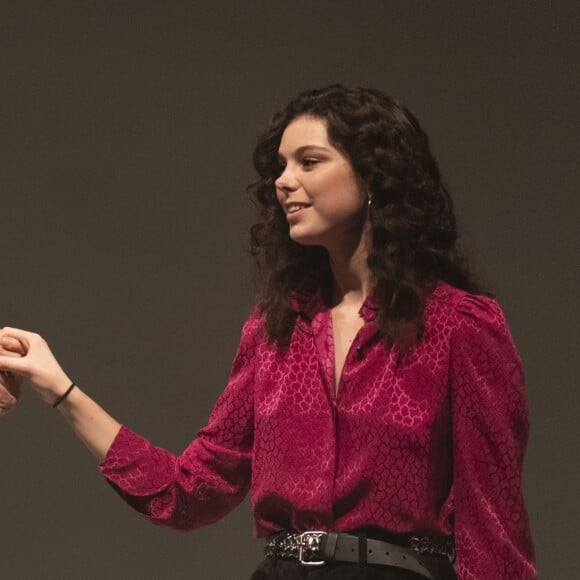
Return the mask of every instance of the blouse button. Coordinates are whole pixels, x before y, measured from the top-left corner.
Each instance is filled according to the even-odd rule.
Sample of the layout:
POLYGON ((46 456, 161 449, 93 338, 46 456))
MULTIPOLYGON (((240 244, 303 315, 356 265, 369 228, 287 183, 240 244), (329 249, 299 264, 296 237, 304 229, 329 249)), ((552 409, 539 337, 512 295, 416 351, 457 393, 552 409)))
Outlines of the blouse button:
POLYGON ((364 356, 364 354, 363 350, 361 346, 357 346, 355 350, 357 359, 359 360, 363 360, 364 356))

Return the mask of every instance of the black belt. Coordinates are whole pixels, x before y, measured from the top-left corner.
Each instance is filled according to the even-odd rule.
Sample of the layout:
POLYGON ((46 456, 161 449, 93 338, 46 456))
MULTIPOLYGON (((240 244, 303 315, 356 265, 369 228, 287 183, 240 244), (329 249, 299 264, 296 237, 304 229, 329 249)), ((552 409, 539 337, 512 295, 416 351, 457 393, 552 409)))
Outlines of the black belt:
POLYGON ((264 553, 269 558, 289 559, 297 561, 304 566, 321 566, 330 561, 392 566, 412 571, 431 580, 435 578, 429 570, 429 561, 434 557, 418 551, 422 549, 441 561, 441 556, 452 558, 452 547, 444 553, 441 548, 435 550, 432 543, 412 541, 420 538, 411 538, 410 543, 414 548, 408 548, 385 541, 347 533, 310 531, 301 533, 282 532, 268 538, 264 553), (366 554, 358 548, 366 544, 366 554))

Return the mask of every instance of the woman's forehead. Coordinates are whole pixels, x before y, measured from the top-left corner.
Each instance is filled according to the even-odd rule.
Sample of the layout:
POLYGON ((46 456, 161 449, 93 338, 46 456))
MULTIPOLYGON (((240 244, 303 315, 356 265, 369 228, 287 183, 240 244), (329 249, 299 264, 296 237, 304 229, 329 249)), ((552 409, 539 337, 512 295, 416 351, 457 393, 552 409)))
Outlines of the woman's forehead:
POLYGON ((318 147, 329 149, 334 149, 330 143, 328 137, 326 121, 317 117, 309 116, 301 116, 292 120, 285 129, 282 135, 279 148, 280 155, 285 156, 299 149, 307 146, 318 147))

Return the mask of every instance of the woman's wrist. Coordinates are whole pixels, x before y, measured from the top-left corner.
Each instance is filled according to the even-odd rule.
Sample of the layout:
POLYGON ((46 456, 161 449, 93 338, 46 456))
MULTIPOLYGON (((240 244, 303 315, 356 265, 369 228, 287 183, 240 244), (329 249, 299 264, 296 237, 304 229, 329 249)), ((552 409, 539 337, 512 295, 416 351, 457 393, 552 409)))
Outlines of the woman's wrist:
POLYGON ((55 408, 59 405, 68 397, 71 392, 76 386, 75 382, 71 382, 70 386, 68 387, 66 391, 55 400, 52 406, 55 408))
POLYGON ((43 402, 47 403, 51 406, 58 405, 58 400, 64 397, 65 393, 69 390, 73 381, 63 374, 63 376, 59 377, 53 381, 49 381, 53 384, 45 384, 45 386, 40 386, 31 380, 31 385, 37 393, 43 402))

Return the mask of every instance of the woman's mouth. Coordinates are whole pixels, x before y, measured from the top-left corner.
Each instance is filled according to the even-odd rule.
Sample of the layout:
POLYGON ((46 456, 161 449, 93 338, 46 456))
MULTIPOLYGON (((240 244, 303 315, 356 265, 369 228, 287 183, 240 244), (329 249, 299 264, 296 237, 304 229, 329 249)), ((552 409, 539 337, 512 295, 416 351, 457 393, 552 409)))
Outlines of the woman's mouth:
POLYGON ((286 211, 287 217, 294 216, 300 213, 304 210, 311 206, 309 205, 311 204, 299 203, 291 203, 286 206, 286 211))

